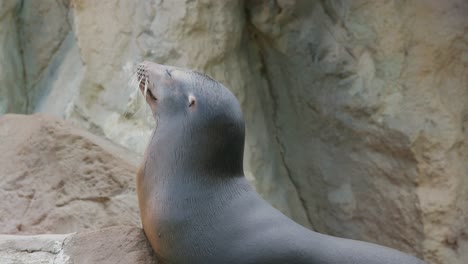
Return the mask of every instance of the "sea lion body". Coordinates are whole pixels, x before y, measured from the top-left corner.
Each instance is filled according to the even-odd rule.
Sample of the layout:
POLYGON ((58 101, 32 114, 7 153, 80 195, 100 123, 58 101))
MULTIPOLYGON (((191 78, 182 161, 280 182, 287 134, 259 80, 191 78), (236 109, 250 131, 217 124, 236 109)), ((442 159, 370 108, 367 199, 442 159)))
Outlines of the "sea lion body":
POLYGON ((281 264, 424 264, 421 260, 398 251, 374 244, 324 235, 307 229, 292 221, 261 198, 249 185, 243 174, 244 123, 238 101, 228 89, 205 75, 193 71, 166 66, 144 61, 139 67, 139 83, 156 120, 157 124, 145 154, 145 158, 137 175, 137 190, 143 229, 160 262, 170 264, 200 263, 211 264, 248 264, 281 264))

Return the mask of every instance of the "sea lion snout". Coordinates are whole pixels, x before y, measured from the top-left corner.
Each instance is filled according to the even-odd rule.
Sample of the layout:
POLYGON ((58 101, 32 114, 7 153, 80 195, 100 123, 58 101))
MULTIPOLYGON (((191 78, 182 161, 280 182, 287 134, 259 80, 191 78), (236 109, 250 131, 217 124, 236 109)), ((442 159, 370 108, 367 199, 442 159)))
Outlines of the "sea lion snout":
POLYGON ((144 61, 138 65, 137 68, 137 72, 140 73, 145 73, 147 78, 151 75, 155 75, 159 78, 171 79, 172 78, 172 74, 170 73, 176 68, 168 66, 155 63, 147 61, 144 61))
POLYGON ((153 108, 155 103, 160 95, 157 89, 160 89, 168 86, 168 85, 172 80, 171 70, 169 67, 152 62, 144 61, 137 66, 137 77, 138 85, 140 90, 143 94, 147 101, 149 105, 153 108))
POLYGON ((165 65, 163 65, 147 61, 144 61, 137 65, 136 76, 137 84, 146 101, 154 114, 171 113, 186 111, 186 106, 192 110, 195 109, 196 96, 190 91, 191 86, 187 81, 191 75, 191 71, 165 65))
POLYGON ((148 72, 147 65, 143 63, 142 63, 138 65, 137 70, 137 79, 139 87, 142 92, 146 93, 145 89, 147 89, 149 78, 148 72))

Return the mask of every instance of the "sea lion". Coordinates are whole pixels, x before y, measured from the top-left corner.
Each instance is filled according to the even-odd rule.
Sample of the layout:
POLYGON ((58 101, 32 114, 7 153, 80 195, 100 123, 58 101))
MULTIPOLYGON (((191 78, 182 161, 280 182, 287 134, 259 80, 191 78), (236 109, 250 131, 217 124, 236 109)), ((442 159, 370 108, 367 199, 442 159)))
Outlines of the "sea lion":
POLYGON ((207 264, 285 264, 424 264, 421 260, 393 249, 369 243, 329 236, 312 231, 292 221, 261 198, 249 185, 243 173, 244 123, 240 106, 234 95, 220 83, 205 75, 194 71, 144 61, 138 67, 138 84, 153 114, 157 124, 148 146, 143 163, 137 176, 137 189, 143 229, 160 262, 170 264, 202 263, 207 264))

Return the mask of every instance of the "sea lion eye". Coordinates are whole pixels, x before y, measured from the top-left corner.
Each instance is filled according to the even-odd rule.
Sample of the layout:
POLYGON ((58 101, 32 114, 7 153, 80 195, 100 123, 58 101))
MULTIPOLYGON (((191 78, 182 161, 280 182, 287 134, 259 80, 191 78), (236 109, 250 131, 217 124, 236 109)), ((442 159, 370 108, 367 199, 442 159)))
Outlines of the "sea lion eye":
POLYGON ((192 95, 190 95, 189 98, 189 107, 191 107, 195 105, 196 100, 194 96, 192 95))

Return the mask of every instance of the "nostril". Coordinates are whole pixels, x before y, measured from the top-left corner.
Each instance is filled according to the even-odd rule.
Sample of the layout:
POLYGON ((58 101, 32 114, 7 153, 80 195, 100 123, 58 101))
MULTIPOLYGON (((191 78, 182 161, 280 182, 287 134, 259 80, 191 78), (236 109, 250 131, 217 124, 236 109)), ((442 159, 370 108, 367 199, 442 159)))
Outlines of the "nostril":
POLYGON ((146 64, 142 63, 138 65, 137 70, 137 76, 139 81, 143 79, 148 77, 148 74, 146 64))
POLYGON ((148 74, 147 65, 144 63, 140 63, 137 67, 137 78, 139 86, 140 89, 145 91, 149 81, 148 74))

